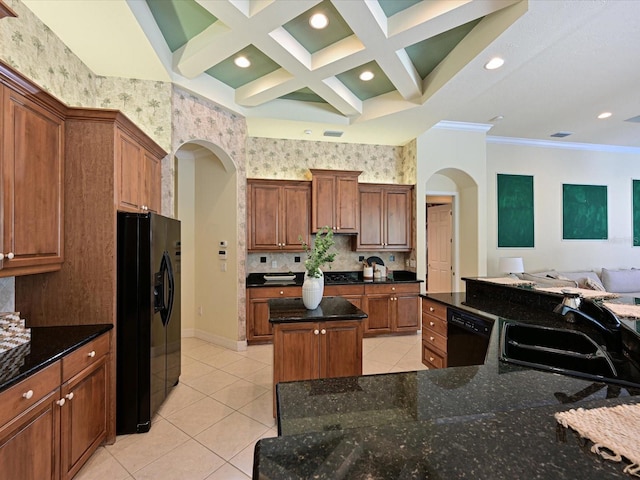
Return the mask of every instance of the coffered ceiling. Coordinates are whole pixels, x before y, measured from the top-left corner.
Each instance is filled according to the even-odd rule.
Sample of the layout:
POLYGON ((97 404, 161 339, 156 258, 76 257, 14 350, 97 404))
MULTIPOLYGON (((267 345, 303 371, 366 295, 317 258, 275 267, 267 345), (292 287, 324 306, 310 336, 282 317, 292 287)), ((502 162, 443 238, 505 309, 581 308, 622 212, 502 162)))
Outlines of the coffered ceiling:
POLYGON ((639 114, 637 48, 640 43, 640 2, 629 0, 361 0, 94 0, 86 3, 73 0, 23 0, 97 74, 172 81, 245 116, 251 136, 402 145, 441 120, 493 124, 490 134, 552 140, 551 134, 564 130, 573 134, 559 141, 611 144, 640 147, 640 124, 623 121, 639 114), (327 27, 317 31, 308 24, 312 14, 322 12, 329 18, 327 27), (493 55, 505 58, 505 66, 493 72, 482 67, 493 55), (252 63, 247 69, 236 66, 233 60, 242 55, 252 63), (594 117, 604 109, 615 114, 605 122, 594 117), (375 75, 369 82, 358 77, 366 69, 375 75), (339 137, 323 137, 326 131, 343 132, 339 137), (105 18, 118 18, 116 29, 105 18))

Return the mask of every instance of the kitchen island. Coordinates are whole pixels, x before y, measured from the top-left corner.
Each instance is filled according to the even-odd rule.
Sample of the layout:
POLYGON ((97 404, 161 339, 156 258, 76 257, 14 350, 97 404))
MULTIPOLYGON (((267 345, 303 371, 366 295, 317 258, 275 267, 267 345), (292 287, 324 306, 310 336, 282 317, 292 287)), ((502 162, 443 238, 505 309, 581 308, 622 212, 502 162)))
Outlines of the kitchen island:
MULTIPOLYGON (((446 478, 511 479, 518 478, 583 479, 629 478, 623 471, 624 464, 607 461, 588 451, 589 443, 555 422, 554 413, 580 407, 587 408, 623 404, 640 403, 640 389, 605 383, 542 371, 499 361, 499 328, 492 329, 485 364, 435 370, 287 383, 278 386, 280 437, 260 440, 255 448, 254 479, 317 478, 446 478)), ((528 308, 495 295, 483 303, 462 293, 428 295, 433 300, 478 314, 497 322, 507 314, 510 318, 542 319, 548 316, 538 305, 528 308)))
POLYGON ((276 412, 275 394, 278 384, 282 382, 333 377, 348 377, 362 374, 362 350, 363 328, 362 322, 367 316, 364 312, 342 297, 323 297, 318 307, 313 310, 305 309, 301 298, 269 300, 269 321, 274 325, 274 416, 276 412))

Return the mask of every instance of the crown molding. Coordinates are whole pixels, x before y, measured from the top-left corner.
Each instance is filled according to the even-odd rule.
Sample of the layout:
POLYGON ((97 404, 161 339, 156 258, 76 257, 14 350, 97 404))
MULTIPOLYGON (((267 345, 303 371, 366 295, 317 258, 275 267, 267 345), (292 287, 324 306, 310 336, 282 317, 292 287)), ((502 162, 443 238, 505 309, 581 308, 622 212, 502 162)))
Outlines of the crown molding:
POLYGON ((621 153, 640 154, 640 147, 634 147, 599 144, 568 142, 551 141, 547 140, 531 139, 511 137, 487 136, 486 140, 488 144, 501 144, 508 145, 529 146, 541 148, 548 148, 583 151, 595 151, 613 153, 621 153))

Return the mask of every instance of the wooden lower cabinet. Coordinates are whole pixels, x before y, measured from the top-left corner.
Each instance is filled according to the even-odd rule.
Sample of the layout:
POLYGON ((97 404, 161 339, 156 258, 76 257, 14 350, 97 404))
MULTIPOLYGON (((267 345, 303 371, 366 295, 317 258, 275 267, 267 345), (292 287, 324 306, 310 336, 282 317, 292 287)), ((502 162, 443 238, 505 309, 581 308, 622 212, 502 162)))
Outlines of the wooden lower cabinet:
POLYGON ((246 301, 247 305, 246 314, 246 327, 247 343, 250 345, 267 343, 271 343, 273 338, 273 329, 269 321, 269 313, 268 300, 276 298, 296 298, 302 296, 302 286, 287 286, 285 287, 263 287, 247 288, 246 301))
POLYGON ((362 309, 367 313, 368 317, 365 321, 365 336, 371 336, 379 334, 413 332, 419 329, 420 306, 419 299, 419 283, 409 283, 407 284, 387 284, 365 285, 365 294, 362 309))
POLYGON ((274 324, 274 415, 275 413, 275 385, 281 382, 362 375, 362 352, 363 322, 359 320, 337 320, 322 322, 296 322, 274 324))
POLYGON ((422 298, 422 363, 429 368, 447 368, 447 315, 446 306, 428 299, 422 298))
POLYGON ((364 293, 364 284, 356 284, 354 285, 325 285, 324 290, 324 296, 328 297, 335 296, 343 297, 358 308, 362 309, 364 293))
POLYGON ((108 354, 100 354, 106 339, 107 347, 110 334, 106 333, 51 365, 4 391, 0 395, 0 404, 4 405, 0 418, 0 464, 2 468, 2 478, 44 480, 70 480, 106 438, 108 409, 107 409, 109 369, 108 354), (77 371, 73 368, 81 364, 86 356, 88 365, 77 371), (64 371, 74 372, 73 376, 64 379, 64 371), (66 361, 72 368, 65 368, 66 361))

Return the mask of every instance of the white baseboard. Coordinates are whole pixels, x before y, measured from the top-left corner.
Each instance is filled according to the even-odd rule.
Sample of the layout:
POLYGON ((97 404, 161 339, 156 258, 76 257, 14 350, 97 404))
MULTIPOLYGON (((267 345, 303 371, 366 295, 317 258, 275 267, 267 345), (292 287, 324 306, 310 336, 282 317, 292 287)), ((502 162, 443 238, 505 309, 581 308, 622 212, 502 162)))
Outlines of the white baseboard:
POLYGON ((236 351, 247 351, 247 344, 246 340, 242 341, 235 341, 230 339, 197 329, 183 329, 181 333, 182 337, 195 337, 209 342, 215 345, 236 351))

